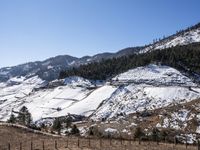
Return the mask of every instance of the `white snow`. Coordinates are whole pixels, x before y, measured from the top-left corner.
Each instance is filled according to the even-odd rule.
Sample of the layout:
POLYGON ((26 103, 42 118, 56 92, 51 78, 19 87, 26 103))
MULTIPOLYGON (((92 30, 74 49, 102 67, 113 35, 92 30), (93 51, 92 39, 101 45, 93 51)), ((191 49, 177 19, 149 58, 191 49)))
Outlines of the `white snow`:
POLYGON ((119 131, 117 129, 111 128, 107 128, 106 127, 105 132, 112 133, 117 133, 119 131))
POLYGON ((200 126, 197 126, 196 131, 196 133, 200 134, 200 126))
POLYGON ((2 87, 0 94, 0 120, 7 120, 12 110, 17 111, 23 106, 25 105, 29 110, 32 115, 34 122, 43 118, 52 117, 64 116, 70 113, 70 114, 83 115, 88 116, 94 112, 102 101, 110 97, 111 95, 116 89, 115 87, 108 85, 103 86, 94 88, 95 86, 88 80, 78 77, 73 77, 65 79, 65 83, 66 85, 53 88, 43 89, 38 90, 40 91, 34 91, 34 88, 38 87, 44 82, 37 77, 24 80, 22 83, 15 85, 2 87), (93 86, 93 89, 88 89, 88 86, 93 86))
POLYGON ((72 77, 65 78, 64 83, 65 85, 80 86, 91 86, 92 84, 90 81, 81 77, 76 76, 72 76, 72 77))
POLYGON ((22 76, 20 77, 15 77, 11 78, 6 82, 9 83, 22 83, 25 79, 26 78, 22 76))
MULTIPOLYGON (((47 90, 43 95, 46 95, 43 97, 39 96, 38 98, 39 99, 33 98, 34 100, 31 104, 27 104, 27 106, 33 114, 35 120, 40 119, 38 118, 53 117, 64 116, 68 114, 68 113, 87 116, 91 114, 98 106, 102 101, 109 97, 112 92, 112 91, 116 89, 110 86, 104 86, 100 88, 93 91, 78 87, 74 88, 68 87, 57 88, 53 91, 48 91, 47 90), (59 107, 61 108, 60 112, 55 109, 57 108, 59 107), (102 95, 101 92, 106 92, 106 94, 102 95), (37 110, 35 114, 34 113, 37 108, 37 110), (45 94, 47 91, 48 92, 49 93, 45 94), (42 103, 41 101, 42 98, 42 103)), ((41 95, 41 93, 38 93, 38 95, 41 95)))
POLYGON ((19 107, 24 103, 23 98, 24 98, 30 95, 35 87, 43 83, 44 81, 41 80, 38 76, 34 76, 34 77, 25 80, 22 76, 20 79, 19 79, 21 83, 11 86, 7 86, 7 84, 5 84, 2 88, 1 86, 0 95, 0 120, 6 120, 9 116, 13 108, 19 107), (23 80, 25 81, 22 81, 23 80))
POLYGON ((200 93, 196 93, 184 87, 160 87, 137 85, 132 84, 127 86, 119 88, 112 96, 112 97, 107 100, 102 107, 99 108, 95 114, 94 119, 97 118, 105 118, 109 117, 110 118, 115 117, 119 114, 121 113, 128 114, 138 112, 136 111, 152 110, 168 106, 174 104, 188 102, 192 100, 196 99, 200 97, 200 93))
POLYGON ((123 81, 120 83, 129 83, 127 84, 122 84, 103 105, 102 107, 98 108, 93 117, 94 120, 100 118, 112 118, 121 115, 121 113, 125 115, 128 114, 146 110, 152 110, 165 107, 171 105, 175 104, 188 102, 195 99, 200 98, 200 94, 199 89, 189 78, 183 75, 177 70, 167 66, 148 65, 144 67, 139 67, 121 74, 112 79, 117 82, 123 81), (191 90, 190 86, 195 86, 191 90), (134 82, 126 82, 131 80, 134 82))

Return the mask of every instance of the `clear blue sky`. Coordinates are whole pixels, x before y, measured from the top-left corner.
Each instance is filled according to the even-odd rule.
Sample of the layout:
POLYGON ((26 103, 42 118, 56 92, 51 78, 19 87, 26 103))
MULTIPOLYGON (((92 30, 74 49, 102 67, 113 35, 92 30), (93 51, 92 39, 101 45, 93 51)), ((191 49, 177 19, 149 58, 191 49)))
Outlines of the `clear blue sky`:
POLYGON ((172 34, 179 30, 200 22, 200 0, 0 0, 0 67, 15 65, 26 62, 45 59, 53 56, 67 54, 79 57, 86 55, 91 55, 102 52, 116 52, 116 51, 126 47, 143 45, 153 41, 153 39, 172 34))

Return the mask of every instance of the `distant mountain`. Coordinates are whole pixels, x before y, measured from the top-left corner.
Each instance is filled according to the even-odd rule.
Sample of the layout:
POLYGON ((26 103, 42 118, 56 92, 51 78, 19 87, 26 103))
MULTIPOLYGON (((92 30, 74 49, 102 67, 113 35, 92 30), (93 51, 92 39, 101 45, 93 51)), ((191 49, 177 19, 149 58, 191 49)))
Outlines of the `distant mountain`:
POLYGON ((92 56, 85 56, 81 58, 73 57, 68 55, 58 56, 51 58, 48 59, 44 61, 40 61, 32 62, 15 66, 2 68, 0 70, 0 82, 3 82, 8 80, 12 77, 23 76, 30 77, 36 75, 45 80, 46 80, 50 81, 55 79, 58 78, 59 74, 61 70, 67 70, 73 67, 78 67, 78 66, 87 64, 91 62, 97 61, 97 62, 102 60, 103 59, 107 59, 119 57, 124 56, 141 53, 145 53, 154 50, 159 49, 163 49, 179 45, 186 45, 191 43, 200 42, 200 23, 199 23, 185 30, 180 31, 175 34, 160 40, 156 41, 152 44, 146 45, 148 46, 138 47, 134 47, 126 48, 121 50, 116 53, 103 53, 92 56))
POLYGON ((67 70, 73 67, 77 67, 81 65, 87 64, 91 62, 97 61, 97 62, 102 60, 103 59, 109 59, 115 57, 120 57, 126 55, 132 54, 138 52, 139 49, 141 49, 140 47, 136 47, 134 48, 128 48, 120 51, 116 53, 103 53, 92 56, 85 56, 81 58, 74 57, 67 55, 65 55, 53 57, 43 61, 39 61, 27 63, 11 67, 5 67, 0 69, 0 82, 3 82, 8 80, 13 77, 16 77, 25 76, 28 78, 33 76, 38 75, 41 79, 50 81, 58 78, 59 74, 61 70, 67 70))

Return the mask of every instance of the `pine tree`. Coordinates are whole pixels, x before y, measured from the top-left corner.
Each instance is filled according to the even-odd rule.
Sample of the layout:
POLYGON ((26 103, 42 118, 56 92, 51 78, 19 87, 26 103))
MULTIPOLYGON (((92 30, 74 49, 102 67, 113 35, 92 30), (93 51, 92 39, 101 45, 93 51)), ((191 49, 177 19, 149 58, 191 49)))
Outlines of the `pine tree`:
POLYGON ((72 117, 70 115, 65 121, 66 125, 66 129, 67 128, 71 127, 72 121, 72 117))
POLYGON ((62 125, 60 119, 58 118, 56 118, 53 123, 53 127, 52 125, 53 130, 57 131, 59 135, 61 130, 62 125))
POLYGON ((15 118, 14 114, 11 114, 10 118, 6 121, 9 123, 13 123, 12 124, 16 123, 16 116, 15 118))
POLYGON ((31 112, 30 114, 27 108, 28 107, 23 106, 20 110, 18 115, 17 120, 18 123, 29 127, 32 123, 32 119, 31 112))

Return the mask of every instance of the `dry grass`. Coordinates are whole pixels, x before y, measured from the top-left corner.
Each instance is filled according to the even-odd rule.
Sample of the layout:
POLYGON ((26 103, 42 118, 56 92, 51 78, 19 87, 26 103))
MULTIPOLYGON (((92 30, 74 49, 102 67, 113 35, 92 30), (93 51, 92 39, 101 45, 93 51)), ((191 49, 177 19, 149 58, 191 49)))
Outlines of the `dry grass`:
MULTIPOLYGON (((113 140, 103 139, 79 139, 76 137, 69 137, 71 138, 63 137, 57 137, 49 135, 45 135, 41 133, 34 133, 31 131, 26 130, 18 127, 14 127, 1 125, 0 128, 0 150, 8 150, 8 143, 10 143, 10 149, 13 150, 20 150, 20 142, 22 150, 31 150, 31 140, 32 142, 32 150, 43 150, 43 148, 46 150, 100 150, 152 150, 182 150, 186 149, 185 145, 178 145, 170 144, 166 144, 160 143, 158 146, 156 143, 150 142, 142 142, 140 145, 138 141, 117 140, 111 139, 113 140)), ((195 150, 198 148, 194 147, 191 146, 187 148, 191 150, 195 150)))

